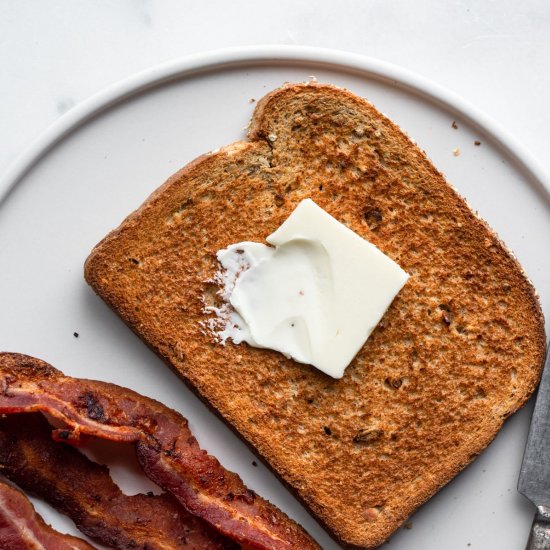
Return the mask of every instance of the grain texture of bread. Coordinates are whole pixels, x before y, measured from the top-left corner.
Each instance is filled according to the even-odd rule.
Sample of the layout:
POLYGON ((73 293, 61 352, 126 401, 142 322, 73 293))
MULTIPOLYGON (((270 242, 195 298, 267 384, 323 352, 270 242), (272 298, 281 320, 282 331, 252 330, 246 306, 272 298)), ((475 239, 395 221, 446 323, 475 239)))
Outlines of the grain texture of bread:
POLYGON ((476 217, 415 144, 394 124, 363 99, 334 86, 313 83, 287 85, 268 94, 256 106, 248 139, 199 158, 174 175, 93 250, 85 265, 85 278, 110 307, 245 439, 340 543, 353 548, 375 548, 391 535, 413 511, 475 458, 493 439, 507 417, 524 404, 538 383, 545 352, 544 322, 537 295, 518 264, 487 225, 476 217), (278 353, 235 344, 218 345, 204 329, 204 302, 217 303, 216 286, 209 281, 217 270, 216 251, 238 241, 262 241, 286 219, 300 200, 308 197, 400 264, 412 276, 341 380, 333 380, 311 367, 288 360, 278 353))

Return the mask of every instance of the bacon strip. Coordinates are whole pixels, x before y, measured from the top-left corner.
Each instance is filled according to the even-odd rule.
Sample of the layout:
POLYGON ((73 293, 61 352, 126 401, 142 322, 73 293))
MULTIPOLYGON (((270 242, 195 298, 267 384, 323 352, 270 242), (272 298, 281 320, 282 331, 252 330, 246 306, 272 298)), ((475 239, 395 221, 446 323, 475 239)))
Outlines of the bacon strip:
POLYGON ((112 384, 68 377, 44 362, 24 355, 3 353, 0 357, 0 413, 45 412, 65 422, 71 429, 54 431, 54 438, 77 442, 85 435, 116 441, 135 442, 138 459, 147 476, 175 496, 188 512, 203 519, 230 538, 248 547, 263 550, 320 549, 304 530, 273 505, 246 488, 239 476, 224 469, 218 461, 201 449, 189 429, 186 420, 181 415, 158 402, 121 387, 112 384))
POLYGON ((59 533, 46 524, 42 518, 35 510, 31 503, 24 494, 0 480, 0 548, 14 550, 94 550, 94 547, 83 540, 69 535, 59 533))
POLYGON ((236 549, 238 545, 215 532, 212 528, 198 518, 187 513, 171 494, 125 496, 111 478, 107 467, 95 463, 70 446, 54 442, 51 437, 52 429, 47 420, 39 413, 11 415, 0 419, 0 472, 27 491, 47 501, 59 511, 69 516, 81 531, 98 542, 120 549, 146 548, 150 550, 189 550, 193 549, 216 550, 236 549))

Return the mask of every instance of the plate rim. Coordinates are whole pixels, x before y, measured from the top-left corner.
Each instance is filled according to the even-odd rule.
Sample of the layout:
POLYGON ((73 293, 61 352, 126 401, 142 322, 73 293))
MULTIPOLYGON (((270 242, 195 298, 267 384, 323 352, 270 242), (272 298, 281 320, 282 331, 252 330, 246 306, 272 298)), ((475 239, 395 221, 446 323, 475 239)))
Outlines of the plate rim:
MULTIPOLYGON (((0 209, 8 196, 45 157, 67 137, 84 126, 96 116, 132 98, 171 82, 176 82, 205 72, 257 65, 263 62, 279 62, 298 65, 307 63, 337 70, 352 71, 420 95, 456 114, 488 135, 524 175, 529 178, 528 187, 537 186, 550 198, 550 176, 532 153, 501 125, 472 104, 453 92, 422 76, 396 65, 370 57, 339 50, 296 46, 250 46, 198 53, 155 65, 118 81, 95 93, 58 118, 26 146, 0 177, 0 209)), ((307 514, 319 523, 308 507, 304 507, 307 514)), ((294 491, 289 492, 303 506, 294 491)), ((332 539, 332 534, 324 528, 332 539)))
POLYGON ((196 53, 155 65, 117 81, 87 98, 61 116, 35 138, 8 166, 4 174, 0 176, 0 206, 16 186, 33 167, 54 147, 65 137, 100 113, 131 97, 168 82, 187 77, 197 73, 264 62, 309 63, 336 67, 349 71, 356 71, 424 96, 459 115, 491 137, 521 169, 527 173, 539 189, 550 196, 550 176, 537 158, 503 126, 483 111, 456 93, 419 74, 392 63, 364 55, 335 49, 292 45, 254 45, 212 50, 196 53))

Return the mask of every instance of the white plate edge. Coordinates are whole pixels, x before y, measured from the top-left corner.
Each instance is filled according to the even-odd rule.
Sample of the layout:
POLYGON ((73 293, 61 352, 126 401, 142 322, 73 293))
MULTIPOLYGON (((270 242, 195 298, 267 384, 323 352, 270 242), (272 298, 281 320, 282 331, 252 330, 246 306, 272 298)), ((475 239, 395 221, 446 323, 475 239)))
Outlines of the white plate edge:
POLYGON ((127 98, 168 81, 183 78, 193 73, 236 65, 283 61, 298 63, 318 63, 366 73, 426 96, 455 112, 483 131, 498 143, 515 162, 519 164, 546 193, 550 194, 550 177, 536 158, 511 133, 481 110, 455 93, 425 77, 396 65, 370 57, 341 50, 305 46, 283 45, 256 45, 201 52, 154 66, 116 82, 86 99, 56 120, 11 163, 0 180, 0 206, 16 185, 41 158, 63 138, 102 111, 127 98))

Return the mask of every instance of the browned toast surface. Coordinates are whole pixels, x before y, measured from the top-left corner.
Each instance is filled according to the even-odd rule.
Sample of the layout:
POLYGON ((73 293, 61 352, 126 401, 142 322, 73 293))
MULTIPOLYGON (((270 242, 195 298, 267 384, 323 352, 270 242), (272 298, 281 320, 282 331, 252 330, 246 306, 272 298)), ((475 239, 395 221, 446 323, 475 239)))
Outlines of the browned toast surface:
POLYGON ((543 318, 535 292, 516 261, 486 225, 475 216, 414 143, 366 101, 340 88, 317 84, 280 87, 260 101, 254 113, 248 139, 199 158, 173 176, 93 250, 85 265, 86 280, 143 340, 152 348, 271 465, 273 469, 342 544, 369 549, 381 543, 422 503, 466 465, 493 439, 505 418, 524 404, 538 383, 545 350, 543 318), (217 345, 200 323, 205 322, 204 303, 217 303, 216 286, 209 281, 218 268, 215 253, 230 244, 247 240, 263 242, 304 198, 309 198, 400 264, 411 277, 341 380, 333 380, 311 367, 288 360, 278 353, 235 344, 217 345))

